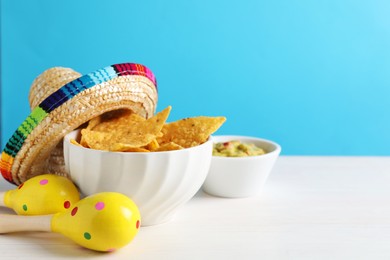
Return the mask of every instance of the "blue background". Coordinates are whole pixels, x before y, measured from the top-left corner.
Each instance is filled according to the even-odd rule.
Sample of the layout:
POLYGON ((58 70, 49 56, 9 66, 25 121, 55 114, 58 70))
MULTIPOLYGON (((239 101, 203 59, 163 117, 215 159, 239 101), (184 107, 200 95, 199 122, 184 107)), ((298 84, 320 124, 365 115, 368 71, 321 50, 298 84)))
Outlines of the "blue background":
POLYGON ((1 0, 1 81, 2 85, 1 112, 2 121, 1 138, 3 146, 13 132, 29 114, 28 92, 33 79, 45 70, 54 66, 65 66, 84 73, 119 62, 137 62, 148 66, 156 75, 159 85, 159 101, 157 111, 172 104, 170 121, 189 116, 206 115, 213 116, 224 115, 228 120, 216 134, 232 134, 256 136, 273 140, 281 144, 284 155, 390 155, 390 122, 388 114, 390 107, 390 1, 367 0, 289 1, 276 0, 210 1, 131 1, 119 0, 103 1, 1 0))

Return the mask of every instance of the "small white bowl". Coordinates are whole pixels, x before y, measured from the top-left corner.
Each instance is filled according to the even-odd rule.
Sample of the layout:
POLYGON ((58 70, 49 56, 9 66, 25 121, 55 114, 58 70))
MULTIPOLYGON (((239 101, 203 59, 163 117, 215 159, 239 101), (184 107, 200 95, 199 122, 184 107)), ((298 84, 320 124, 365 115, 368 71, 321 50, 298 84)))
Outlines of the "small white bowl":
POLYGON ((212 154, 212 141, 210 140, 198 146, 182 150, 162 152, 143 152, 139 153, 129 152, 114 152, 95 150, 82 147, 70 143, 70 139, 76 139, 80 131, 75 130, 64 137, 64 151, 65 167, 71 178, 85 196, 100 192, 111 191, 123 193, 132 199, 138 206, 141 214, 142 226, 155 225, 169 221, 174 215, 178 208, 191 199, 201 187, 207 175, 210 165, 212 154))
POLYGON ((266 151, 266 154, 257 156, 239 157, 228 157, 212 156, 212 161, 208 175, 202 187, 203 191, 211 195, 230 198, 240 198, 254 196, 260 192, 268 177, 281 151, 281 147, 277 143, 267 140, 259 138, 242 136, 213 136, 211 140, 215 143, 237 140, 246 143, 252 143, 266 151))

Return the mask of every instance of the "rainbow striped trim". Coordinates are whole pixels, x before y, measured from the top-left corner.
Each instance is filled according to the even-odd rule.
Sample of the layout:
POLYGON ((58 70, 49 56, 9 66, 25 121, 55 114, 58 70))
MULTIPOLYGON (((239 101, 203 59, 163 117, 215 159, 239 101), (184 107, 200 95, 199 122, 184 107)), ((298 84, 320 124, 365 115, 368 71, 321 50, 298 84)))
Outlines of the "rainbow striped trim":
POLYGON ((143 65, 131 63, 124 63, 122 64, 115 64, 95 71, 85 75, 68 83, 53 93, 40 103, 17 129, 7 143, 1 155, 0 162, 0 171, 3 177, 9 182, 13 183, 13 180, 11 171, 14 160, 18 153, 21 149, 27 137, 51 112, 81 92, 100 84, 121 76, 132 75, 137 75, 144 76, 151 80, 156 87, 157 91, 157 83, 153 72, 143 65))

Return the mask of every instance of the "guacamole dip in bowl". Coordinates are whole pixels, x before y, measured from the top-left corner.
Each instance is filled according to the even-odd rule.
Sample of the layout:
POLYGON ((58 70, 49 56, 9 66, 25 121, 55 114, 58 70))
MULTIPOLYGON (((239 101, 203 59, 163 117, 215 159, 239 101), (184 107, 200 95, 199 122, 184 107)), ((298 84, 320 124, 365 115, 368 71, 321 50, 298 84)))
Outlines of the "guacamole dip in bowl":
POLYGON ((213 154, 209 171, 205 181, 202 187, 205 192, 211 195, 230 198, 238 198, 254 196, 260 193, 281 151, 281 146, 272 141, 255 137, 239 136, 227 136, 212 136, 213 146, 213 154))
POLYGON ((231 141, 215 143, 214 142, 213 149, 213 156, 232 157, 240 157, 253 156, 265 154, 265 150, 257 146, 253 143, 244 143, 238 140, 233 140, 231 141))

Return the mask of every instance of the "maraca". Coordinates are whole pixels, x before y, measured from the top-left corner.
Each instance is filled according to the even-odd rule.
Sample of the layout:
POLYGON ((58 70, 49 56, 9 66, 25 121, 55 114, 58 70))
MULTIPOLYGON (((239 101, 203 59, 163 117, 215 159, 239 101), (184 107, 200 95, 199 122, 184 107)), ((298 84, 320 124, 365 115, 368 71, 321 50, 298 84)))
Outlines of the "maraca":
POLYGON ((18 215, 39 215, 54 214, 65 210, 71 207, 72 205, 80 200, 80 196, 78 191, 74 184, 68 178, 52 174, 45 174, 43 175, 35 176, 18 186, 18 188, 4 192, 0 192, 0 206, 4 206, 12 208, 18 215))
POLYGON ((54 215, 38 216, 24 216, 0 215, 0 233, 4 233, 22 231, 51 231, 61 233, 74 241, 80 245, 87 248, 99 251, 112 251, 120 248, 128 244, 135 236, 138 232, 140 225, 140 214, 138 208, 134 202, 126 196, 120 193, 112 192, 103 192, 84 198, 67 210, 54 215))

